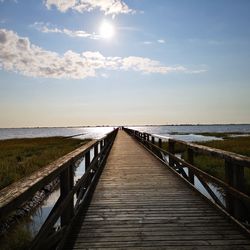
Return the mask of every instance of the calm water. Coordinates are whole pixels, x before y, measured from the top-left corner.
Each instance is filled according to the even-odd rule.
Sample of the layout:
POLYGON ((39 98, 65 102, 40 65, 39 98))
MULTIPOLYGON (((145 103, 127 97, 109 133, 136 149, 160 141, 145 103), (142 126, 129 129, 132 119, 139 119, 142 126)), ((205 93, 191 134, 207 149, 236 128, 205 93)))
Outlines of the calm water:
MULTIPOLYGON (((237 132, 246 133, 250 133, 250 124, 248 125, 184 125, 174 126, 170 125, 166 126, 149 126, 131 127, 131 128, 145 132, 166 137, 171 137, 182 140, 189 141, 196 141, 214 139, 210 137, 200 135, 196 135, 196 133, 213 132, 222 132, 233 133, 237 132), (170 133, 181 133, 181 135, 174 135, 170 133)), ((13 129, 0 128, 0 140, 4 139, 19 138, 49 137, 54 136, 70 136, 74 135, 81 134, 78 138, 84 139, 85 138, 99 139, 113 129, 113 127, 70 127, 66 128, 11 128, 13 129)))
POLYGON ((135 129, 141 131, 169 138, 173 138, 186 141, 206 141, 210 140, 219 139, 219 138, 211 136, 206 136, 195 134, 198 133, 233 133, 250 133, 250 124, 242 125, 244 124, 240 125, 188 125, 170 126, 172 125, 164 126, 150 126, 132 127, 130 128, 135 129), (171 134, 173 133, 181 133, 179 134, 171 134))
POLYGON ((102 137, 113 130, 113 127, 73 127, 71 128, 9 128, 11 129, 4 128, 0 128, 0 140, 6 139, 19 138, 27 138, 44 137, 63 136, 67 136, 80 135, 75 138, 77 138, 86 139, 84 138, 98 139, 102 137))

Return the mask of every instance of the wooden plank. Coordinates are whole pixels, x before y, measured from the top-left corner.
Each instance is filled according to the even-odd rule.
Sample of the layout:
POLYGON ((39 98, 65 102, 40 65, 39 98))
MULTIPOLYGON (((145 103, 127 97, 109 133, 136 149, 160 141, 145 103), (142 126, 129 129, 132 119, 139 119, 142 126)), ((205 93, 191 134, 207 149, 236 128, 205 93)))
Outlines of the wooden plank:
POLYGON ((85 213, 84 221, 79 219, 68 240, 68 244, 64 249, 115 248, 137 248, 187 249, 230 249, 250 249, 250 241, 228 218, 222 215, 190 188, 177 176, 130 137, 122 131, 119 131, 102 174, 98 183, 91 202, 85 213))

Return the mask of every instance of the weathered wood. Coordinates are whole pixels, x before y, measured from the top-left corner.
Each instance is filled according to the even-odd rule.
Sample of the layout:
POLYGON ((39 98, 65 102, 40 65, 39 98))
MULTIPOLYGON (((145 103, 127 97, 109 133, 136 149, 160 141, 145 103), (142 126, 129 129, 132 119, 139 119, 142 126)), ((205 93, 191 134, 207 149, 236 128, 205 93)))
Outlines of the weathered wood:
MULTIPOLYGON (((173 156, 175 153, 175 141, 171 139, 169 139, 168 143, 168 147, 169 151, 173 156)), ((170 154, 169 156, 169 166, 174 168, 174 160, 172 156, 170 154)))
POLYGON ((94 140, 90 142, 62 157, 52 163, 41 169, 37 171, 33 174, 18 181, 1 190, 0 193, 0 218, 4 216, 15 209, 19 206, 25 201, 29 199, 33 194, 48 184, 53 180, 63 171, 71 164, 72 159, 77 160, 84 156, 85 152, 98 141, 94 140))
POLYGON ((94 157, 97 157, 98 153, 98 144, 95 144, 94 149, 94 157))
MULTIPOLYGON (((239 210, 242 216, 244 213, 247 215, 248 214, 247 210, 249 210, 250 208, 250 198, 247 194, 243 193, 227 183, 203 171, 189 163, 177 157, 173 154, 167 151, 162 149, 156 145, 151 143, 152 142, 147 142, 146 147, 161 159, 163 158, 158 155, 159 151, 163 154, 167 154, 169 157, 169 161, 172 166, 172 168, 176 170, 179 173, 186 179, 188 179, 186 173, 181 168, 186 167, 193 172, 198 175, 203 179, 205 178, 205 179, 213 182, 217 184, 223 188, 228 192, 229 192, 232 197, 236 197, 238 201, 237 203, 242 202, 246 203, 243 207, 241 203, 240 205, 240 209, 237 209, 239 210), (247 212, 241 212, 243 210, 247 212)), ((168 139, 175 143, 176 141, 177 140, 172 139, 168 139)), ((231 211, 231 210, 228 210, 231 214, 232 215, 236 214, 231 211)), ((236 160, 229 160, 231 161, 235 164, 236 160)), ((188 147, 184 141, 183 144, 187 147, 188 147)), ((179 144, 183 142, 177 141, 179 144)), ((163 159, 164 163, 167 160, 163 159)), ((249 216, 248 216, 244 217, 245 218, 249 218, 249 216)), ((209 193, 211 190, 210 188, 209 193)))
MULTIPOLYGON (((60 178, 60 186, 61 198, 64 199, 69 193, 72 190, 74 182, 74 173, 73 166, 71 165, 61 173, 60 178)), ((64 210, 61 216, 61 222, 62 226, 67 225, 73 216, 74 212, 74 203, 73 196, 68 203, 67 205, 67 209, 64 210)))
POLYGON ((120 248, 136 248, 189 249, 229 249, 235 247, 239 249, 249 248, 250 242, 231 221, 227 219, 205 201, 174 173, 131 138, 122 131, 119 131, 112 149, 89 206, 85 211, 85 220, 78 220, 67 241, 65 249, 120 248))
POLYGON ((85 172, 87 170, 90 164, 90 150, 86 152, 85 157, 85 172))
MULTIPOLYGON (((189 147, 187 151, 188 157, 187 155, 188 159, 187 157, 187 162, 191 164, 192 166, 194 163, 194 153, 192 149, 190 148, 189 147)), ((188 169, 188 174, 190 183, 194 184, 194 175, 193 171, 189 168, 188 169)))
POLYGON ((155 144, 155 140, 154 136, 150 136, 152 137, 151 140, 152 144, 155 144))
POLYGON ((158 141, 158 145, 161 149, 162 147, 162 139, 160 137, 158 141))
MULTIPOLYGON (((228 184, 236 189, 244 192, 244 180, 244 168, 241 166, 237 166, 235 162, 229 160, 225 160, 225 179, 228 184)), ((226 191, 226 206, 229 212, 238 219, 240 220, 246 217, 246 209, 242 203, 241 203, 237 197, 232 196, 230 192, 226 191)))

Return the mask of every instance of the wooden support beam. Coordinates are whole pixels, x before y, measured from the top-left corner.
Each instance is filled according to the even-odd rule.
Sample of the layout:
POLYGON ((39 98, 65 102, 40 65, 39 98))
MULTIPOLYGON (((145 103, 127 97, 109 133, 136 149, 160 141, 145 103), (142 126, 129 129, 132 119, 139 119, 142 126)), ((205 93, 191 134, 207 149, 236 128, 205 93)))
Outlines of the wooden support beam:
MULTIPOLYGON (((60 175, 60 186, 61 198, 64 199, 72 189, 73 188, 74 176, 74 172, 73 165, 71 165, 63 171, 60 175)), ((74 214, 74 206, 73 197, 72 197, 68 204, 66 209, 62 212, 61 219, 61 226, 63 226, 69 223, 74 214)))
MULTIPOLYGON (((175 153, 175 141, 174 141, 170 139, 169 138, 168 144, 169 148, 169 152, 174 155, 175 153)), ((170 154, 169 157, 169 163, 170 167, 174 167, 174 160, 171 156, 170 154)))
POLYGON ((98 154, 98 143, 96 143, 94 147, 94 158, 96 158, 98 154))
POLYGON ((152 136, 151 141, 154 145, 155 142, 155 140, 154 136, 152 136))
MULTIPOLYGON (((188 148, 187 152, 188 156, 187 161, 189 163, 192 165, 194 165, 194 153, 192 149, 190 148, 188 148)), ((193 171, 189 168, 188 169, 188 175, 190 183, 192 183, 194 186, 194 175, 193 171)))
MULTIPOLYGON (((244 168, 240 166, 236 165, 236 163, 232 161, 226 160, 225 161, 225 180, 229 185, 242 192, 244 192, 244 168)), ((241 219, 245 217, 245 209, 240 200, 234 197, 228 192, 226 192, 226 206, 228 211, 235 217, 240 220, 241 219)))
POLYGON ((158 144, 161 149, 162 147, 162 140, 163 139, 159 138, 158 144))
POLYGON ((90 164, 90 149, 87 153, 86 151, 85 158, 85 172, 87 170, 90 164))

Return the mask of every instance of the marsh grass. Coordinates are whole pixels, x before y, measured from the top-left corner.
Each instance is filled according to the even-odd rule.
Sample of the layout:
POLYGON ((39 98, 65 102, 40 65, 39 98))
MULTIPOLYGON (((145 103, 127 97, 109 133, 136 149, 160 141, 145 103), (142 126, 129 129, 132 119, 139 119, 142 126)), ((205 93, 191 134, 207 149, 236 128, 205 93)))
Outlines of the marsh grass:
MULTIPOLYGON (((232 152, 249 157, 250 157, 250 136, 244 136, 240 137, 227 137, 223 140, 204 142, 199 142, 199 144, 232 152)), ((224 180, 225 177, 224 172, 224 162, 221 160, 214 158, 213 157, 214 161, 209 158, 205 156, 199 156, 195 157, 195 162, 196 166, 198 166, 203 170, 213 175, 214 176, 224 180)), ((245 188, 247 193, 250 194, 250 169, 248 168, 244 168, 245 183, 245 188)))
POLYGON ((0 239, 0 246, 2 250, 24 250, 28 249, 29 246, 32 239, 31 233, 21 224, 18 224, 11 232, 1 238, 0 239))
MULTIPOLYGON (((245 156, 250 157, 250 136, 230 137, 230 134, 226 133, 202 133, 202 135, 219 137, 224 139, 222 140, 218 140, 203 142, 199 142, 195 143, 198 144, 227 151, 236 153, 245 156)), ((217 158, 209 156, 199 154, 195 154, 194 159, 194 165, 204 171, 222 180, 225 180, 224 160, 217 158)), ((245 188, 247 193, 250 194, 250 171, 249 167, 244 169, 245 181, 245 188)), ((187 160, 187 154, 185 146, 176 143, 175 148, 175 153, 181 153, 184 160, 187 160)), ((163 148, 168 151, 168 143, 163 141, 163 148)), ((236 133, 240 135, 243 133, 236 133)))
POLYGON ((18 139, 0 140, 0 189, 1 189, 18 180, 28 175, 73 150, 90 140, 83 140, 71 138, 57 137, 49 137, 47 138, 18 139))
MULTIPOLYGON (((0 188, 3 188, 16 181, 26 176, 66 154, 88 142, 90 140, 83 140, 71 138, 57 137, 50 137, 46 138, 17 139, 4 140, 0 141, 0 188)), ((21 250, 27 249, 32 239, 31 233, 25 228, 22 220, 20 220, 20 224, 16 225, 12 230, 2 237, 0 239, 0 249, 8 250, 12 249, 21 250)))

